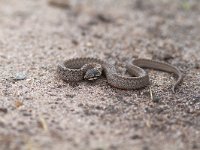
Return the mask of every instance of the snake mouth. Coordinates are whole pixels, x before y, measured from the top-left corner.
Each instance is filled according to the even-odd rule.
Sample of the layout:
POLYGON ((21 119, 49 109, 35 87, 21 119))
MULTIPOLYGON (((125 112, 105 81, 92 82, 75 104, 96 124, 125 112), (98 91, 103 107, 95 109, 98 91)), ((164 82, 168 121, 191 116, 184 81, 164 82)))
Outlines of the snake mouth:
POLYGON ((92 81, 96 80, 101 76, 99 75, 95 75, 93 74, 89 76, 87 75, 85 75, 84 78, 85 80, 92 81))
POLYGON ((89 81, 93 81, 98 79, 98 77, 93 77, 86 79, 89 81))

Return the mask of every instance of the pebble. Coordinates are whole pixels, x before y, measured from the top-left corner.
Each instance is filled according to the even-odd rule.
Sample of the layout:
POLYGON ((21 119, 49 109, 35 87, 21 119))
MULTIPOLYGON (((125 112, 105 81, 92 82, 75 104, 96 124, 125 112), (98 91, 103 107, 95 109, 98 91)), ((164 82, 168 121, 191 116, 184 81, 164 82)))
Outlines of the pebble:
POLYGON ((20 72, 15 75, 14 80, 25 80, 26 78, 26 73, 24 72, 20 72))
POLYGON ((7 113, 8 112, 7 108, 0 108, 0 112, 7 113))

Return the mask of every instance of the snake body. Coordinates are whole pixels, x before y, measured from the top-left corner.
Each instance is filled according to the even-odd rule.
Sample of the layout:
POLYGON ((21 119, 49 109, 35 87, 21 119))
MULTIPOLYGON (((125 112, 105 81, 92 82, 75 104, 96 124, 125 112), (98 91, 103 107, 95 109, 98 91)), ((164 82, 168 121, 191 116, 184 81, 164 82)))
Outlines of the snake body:
POLYGON ((146 59, 137 59, 133 60, 126 65, 127 72, 131 75, 131 77, 125 76, 123 76, 117 73, 116 68, 112 65, 100 59, 87 57, 85 58, 75 58, 67 60, 61 63, 57 66, 57 72, 60 78, 68 82, 76 82, 84 80, 84 79, 91 80, 98 78, 102 74, 104 74, 107 80, 108 84, 109 84, 114 87, 121 89, 125 89, 129 90, 133 89, 137 89, 145 87, 150 83, 149 79, 149 75, 141 68, 150 68, 176 74, 178 78, 177 79, 176 83, 172 86, 172 91, 175 92, 175 89, 182 79, 182 74, 179 70, 179 69, 169 64, 163 62, 150 60, 146 59))

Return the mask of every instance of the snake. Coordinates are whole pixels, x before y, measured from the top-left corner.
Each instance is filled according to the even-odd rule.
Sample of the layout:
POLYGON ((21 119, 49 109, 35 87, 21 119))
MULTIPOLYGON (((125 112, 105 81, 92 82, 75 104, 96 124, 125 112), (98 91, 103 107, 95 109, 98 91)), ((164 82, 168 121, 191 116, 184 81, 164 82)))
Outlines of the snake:
POLYGON ((74 58, 66 60, 62 62, 57 65, 57 72, 60 78, 65 81, 68 82, 79 82, 85 80, 89 81, 93 81, 98 79, 102 76, 105 76, 107 80, 107 83, 113 87, 120 89, 127 90, 134 90, 138 89, 143 88, 149 85, 150 83, 149 74, 142 68, 146 68, 158 70, 166 72, 175 74, 177 78, 176 82, 175 83, 172 87, 172 91, 175 92, 175 90, 183 78, 183 76, 180 70, 176 67, 164 62, 147 59, 141 59, 143 58, 135 59, 134 59, 130 61, 126 64, 126 69, 127 73, 131 76, 127 76, 119 74, 116 69, 115 66, 103 60, 97 58, 89 57, 82 57, 78 58, 74 58))

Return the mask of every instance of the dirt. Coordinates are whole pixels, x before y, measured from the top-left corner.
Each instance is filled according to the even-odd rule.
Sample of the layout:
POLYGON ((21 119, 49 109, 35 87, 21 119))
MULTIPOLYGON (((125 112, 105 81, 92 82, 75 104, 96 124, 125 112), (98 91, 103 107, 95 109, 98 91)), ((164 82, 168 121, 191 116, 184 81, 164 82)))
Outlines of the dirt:
POLYGON ((177 0, 152 0, 148 1, 140 0, 132 0, 122 1, 118 0, 100 1, 87 0, 83 1, 68 1, 57 4, 43 0, 0 0, 0 115, 0 149, 5 150, 11 149, 15 150, 20 149, 36 150, 51 149, 110 150, 157 150, 161 149, 166 150, 195 150, 200 149, 200 43, 200 4, 198 0, 185 1, 177 0), (59 62, 70 58, 87 56, 98 57, 116 65, 122 72, 126 62, 134 58, 146 58, 164 61, 178 67, 184 74, 184 79, 174 95, 170 89, 176 80, 172 74, 147 69, 151 78, 151 86, 143 89, 126 91, 113 88, 108 85, 105 78, 100 79, 95 82, 65 83, 56 76, 56 66, 59 62), (153 94, 153 101, 150 95, 151 90, 153 94))

